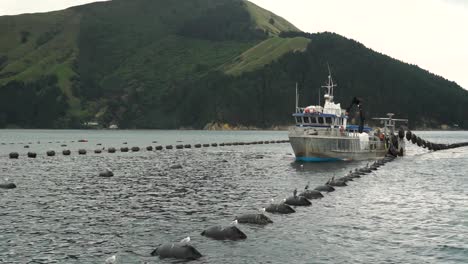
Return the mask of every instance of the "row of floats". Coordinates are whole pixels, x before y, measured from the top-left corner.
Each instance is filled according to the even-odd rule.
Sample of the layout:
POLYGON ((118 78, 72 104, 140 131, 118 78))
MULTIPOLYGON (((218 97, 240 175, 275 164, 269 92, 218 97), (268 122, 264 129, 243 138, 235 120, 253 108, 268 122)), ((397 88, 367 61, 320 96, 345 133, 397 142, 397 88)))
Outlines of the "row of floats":
MULTIPOLYGON (((206 144, 186 144, 168 145, 164 146, 160 145, 155 147, 151 146, 147 146, 145 149, 149 151, 157 150, 156 151, 179 149, 203 148, 211 147, 238 146, 248 145, 269 144, 273 144, 288 143, 290 140, 270 140, 268 141, 263 141, 241 142, 216 143, 206 144)), ((92 151, 96 154, 100 154, 104 152, 111 153, 116 153, 118 148, 110 147, 108 148, 99 148, 92 151)), ((128 147, 121 147, 119 152, 137 152, 141 151, 141 147, 135 146, 130 148, 128 147)), ((10 159, 18 159, 21 155, 17 152, 12 152, 8 154, 10 159)), ((25 155, 29 158, 36 158, 38 153, 34 152, 29 152, 25 155)), ((66 149, 61 151, 64 156, 68 156, 72 154, 72 150, 66 149)), ((76 152, 80 155, 86 155, 89 151, 85 149, 80 149, 76 152)), ((54 156, 57 154, 54 150, 46 151, 46 155, 50 157, 54 156)), ((62 145, 62 147, 66 147, 66 145, 62 145)), ((101 143, 96 145, 101 146, 101 143)))

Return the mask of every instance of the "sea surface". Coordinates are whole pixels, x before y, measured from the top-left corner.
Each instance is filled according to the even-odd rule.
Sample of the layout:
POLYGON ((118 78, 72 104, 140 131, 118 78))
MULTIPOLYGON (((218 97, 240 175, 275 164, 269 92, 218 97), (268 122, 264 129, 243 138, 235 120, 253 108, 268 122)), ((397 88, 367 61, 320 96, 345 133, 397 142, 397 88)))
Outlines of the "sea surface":
MULTIPOLYGON (((213 147, 197 149, 146 151, 145 146, 287 139, 286 131, 239 131, 229 132, 144 130, 140 131, 42 130, 0 130, 0 182, 14 182, 18 188, 10 190, 0 189, 0 263, 104 263, 108 257, 115 255, 118 263, 181 263, 173 260, 160 260, 149 255, 159 244, 179 241, 187 236, 204 257, 190 263, 468 263, 468 147, 434 152, 407 143, 407 155, 387 164, 376 171, 352 182, 319 200, 314 200, 311 207, 296 208, 297 213, 289 215, 268 215, 275 223, 263 227, 237 225, 249 237, 244 241, 214 241, 199 235, 205 228, 215 225, 229 225, 237 214, 259 211, 273 199, 278 201, 291 195, 295 188, 302 189, 309 182, 312 187, 325 183, 332 176, 342 176, 349 170, 362 166, 367 162, 296 163, 289 143, 277 144, 213 147), (144 149, 138 152, 93 154, 95 148, 138 146, 144 149), (97 175, 108 166, 116 175, 111 178, 101 178, 97 175), (7 154, 13 151, 20 152, 20 159, 10 160, 7 154), (38 157, 32 160, 24 155, 29 151, 38 152, 38 157), (61 149, 72 149, 72 156, 62 156, 61 149), (45 156, 46 150, 56 150, 56 157, 45 156), (80 156, 77 152, 79 148, 87 149, 89 154, 80 156), (171 169, 171 165, 181 165, 182 169, 171 169), (87 139, 87 143, 77 143, 81 139, 87 139)), ((438 143, 468 142, 468 132, 415 132, 423 138, 438 143)))

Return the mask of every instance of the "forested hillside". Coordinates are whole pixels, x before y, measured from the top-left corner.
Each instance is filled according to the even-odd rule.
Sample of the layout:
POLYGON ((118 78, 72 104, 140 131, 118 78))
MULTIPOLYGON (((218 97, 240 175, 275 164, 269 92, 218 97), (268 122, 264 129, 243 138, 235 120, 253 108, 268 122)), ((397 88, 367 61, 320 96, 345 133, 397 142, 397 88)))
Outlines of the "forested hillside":
POLYGON ((327 62, 339 86, 336 91, 336 100, 347 105, 354 95, 363 98, 367 116, 380 116, 389 111, 410 119, 413 126, 437 127, 443 124, 458 124, 468 129, 468 93, 456 84, 417 67, 396 60, 368 49, 357 42, 332 33, 310 34, 304 33, 282 18, 247 1, 239 0, 198 0, 184 1, 162 0, 114 0, 85 5, 48 13, 0 17, 0 123, 0 127, 53 128, 77 128, 89 121, 98 121, 104 128, 113 123, 122 128, 203 128, 207 123, 216 122, 267 128, 273 126, 291 124, 294 99, 294 88, 296 81, 300 88, 302 105, 317 103, 319 88, 327 78, 327 62))

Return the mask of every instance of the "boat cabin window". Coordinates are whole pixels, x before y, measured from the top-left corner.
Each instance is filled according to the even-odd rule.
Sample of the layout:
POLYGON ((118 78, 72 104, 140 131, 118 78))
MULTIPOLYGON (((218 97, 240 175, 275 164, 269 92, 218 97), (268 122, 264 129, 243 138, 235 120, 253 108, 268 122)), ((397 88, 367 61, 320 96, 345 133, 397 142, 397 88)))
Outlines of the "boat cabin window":
POLYGON ((301 117, 296 117, 296 122, 298 123, 302 123, 302 121, 301 117))
POLYGON ((310 121, 309 117, 303 117, 304 119, 304 123, 310 123, 310 121))
POLYGON ((324 124, 324 118, 322 117, 318 117, 318 123, 320 124, 324 124))
POLYGON ((325 121, 327 125, 328 124, 332 124, 332 118, 330 117, 326 117, 325 121))

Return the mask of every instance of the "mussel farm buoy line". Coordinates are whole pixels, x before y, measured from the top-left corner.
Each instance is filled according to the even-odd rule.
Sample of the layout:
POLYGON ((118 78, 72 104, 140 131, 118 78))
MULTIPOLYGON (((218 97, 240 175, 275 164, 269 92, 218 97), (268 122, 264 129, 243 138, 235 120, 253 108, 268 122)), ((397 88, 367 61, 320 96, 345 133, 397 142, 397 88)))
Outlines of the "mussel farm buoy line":
POLYGON ((426 148, 430 150, 437 151, 441 150, 450 149, 468 146, 468 142, 457 143, 451 144, 441 144, 433 143, 427 140, 425 140, 419 137, 415 134, 410 131, 406 131, 406 139, 419 147, 426 148))

